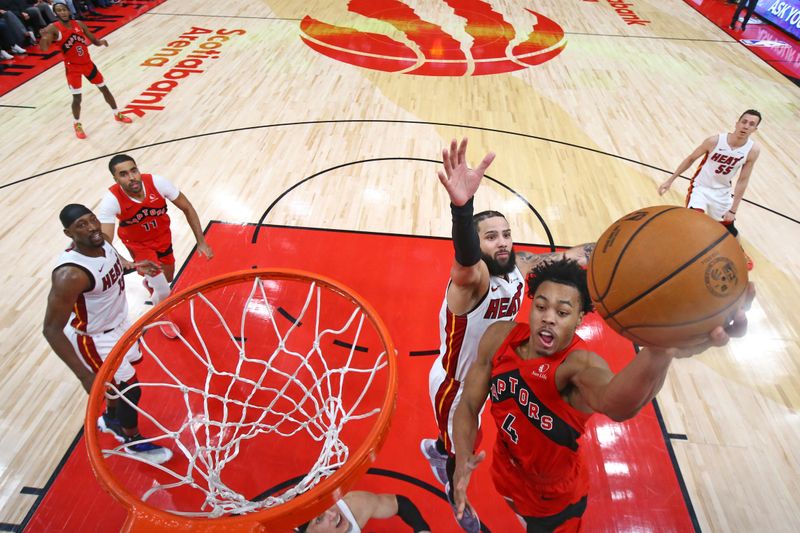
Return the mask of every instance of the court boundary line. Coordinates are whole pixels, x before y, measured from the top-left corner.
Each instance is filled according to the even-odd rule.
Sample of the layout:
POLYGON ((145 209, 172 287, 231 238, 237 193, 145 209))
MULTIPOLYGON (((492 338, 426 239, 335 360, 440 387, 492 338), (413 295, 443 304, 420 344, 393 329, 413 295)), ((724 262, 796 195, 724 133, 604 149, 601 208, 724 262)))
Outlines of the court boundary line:
MULTIPOLYGON (((188 136, 174 138, 129 148, 123 148, 117 151, 47 170, 4 184, 0 185, 0 191, 6 188, 56 172, 109 157, 119 153, 136 151, 163 145, 199 138, 246 131, 293 126, 332 124, 413 124, 431 126, 439 126, 482 131, 536 140, 586 151, 624 161, 670 175, 673 171, 660 168, 654 165, 598 149, 541 136, 526 133, 472 125, 448 123, 435 121, 427 121, 392 119, 326 119, 267 124, 248 126, 195 134, 188 136)), ((800 220, 743 197, 742 201, 799 225, 800 220)), ((681 175, 682 179, 690 181, 688 177, 681 175)))

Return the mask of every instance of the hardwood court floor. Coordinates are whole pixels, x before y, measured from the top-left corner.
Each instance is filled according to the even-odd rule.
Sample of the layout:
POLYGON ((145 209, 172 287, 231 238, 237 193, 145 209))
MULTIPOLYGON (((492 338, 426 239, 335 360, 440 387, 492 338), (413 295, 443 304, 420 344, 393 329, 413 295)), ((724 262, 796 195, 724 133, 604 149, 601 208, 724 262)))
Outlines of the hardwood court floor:
MULTIPOLYGON (((144 170, 167 175, 187 194, 204 220, 255 223, 273 201, 280 199, 265 221, 269 223, 444 236, 450 232, 447 203, 434 176, 441 148, 452 137, 468 135, 473 162, 490 149, 499 154, 488 174, 520 195, 487 182, 475 202, 507 213, 518 241, 547 242, 547 235, 520 197, 537 207, 558 245, 593 241, 611 221, 636 208, 661 203, 682 203, 686 181, 661 199, 654 188, 705 136, 730 129, 741 111, 754 106, 765 118, 755 137, 763 148, 738 219, 743 245, 757 263, 751 277, 759 286, 748 338, 674 365, 659 400, 669 433, 687 436, 672 443, 702 530, 708 531, 794 531, 800 523, 800 417, 800 321, 797 317, 800 220, 800 90, 680 0, 633 0, 631 9, 648 25, 630 27, 606 1, 544 0, 489 2, 514 27, 525 29, 536 19, 523 8, 548 16, 565 31, 564 51, 545 63, 509 73, 474 77, 420 76, 380 71, 336 61, 313 50, 300 39, 300 23, 304 17, 409 41, 396 27, 347 11, 345 1, 223 1, 170 0, 107 37, 111 47, 91 51, 120 105, 138 105, 143 115, 128 126, 114 123, 100 95, 91 86, 84 89, 83 123, 90 138, 79 142, 72 134, 62 67, 55 67, 0 99, 0 206, 7 222, 0 231, 2 305, 0 309, 0 415, 5 430, 0 438, 0 523, 21 523, 36 497, 20 489, 44 486, 80 426, 86 395, 43 340, 41 327, 52 262, 65 243, 56 215, 64 204, 77 201, 95 207, 111 180, 105 165, 111 154, 126 150, 144 170), (216 31, 239 29, 215 49, 219 53, 166 89, 164 74, 216 31), (193 29, 198 39, 162 67, 154 57, 193 29), (386 159, 342 167, 284 193, 306 177, 350 162, 386 159)), ((464 21, 447 2, 407 0, 403 3, 463 43, 468 39, 464 21)), ((179 214, 174 221, 175 250, 180 261, 193 249, 191 234, 179 214)), ((143 311, 144 290, 136 283, 128 283, 133 317, 143 311)))

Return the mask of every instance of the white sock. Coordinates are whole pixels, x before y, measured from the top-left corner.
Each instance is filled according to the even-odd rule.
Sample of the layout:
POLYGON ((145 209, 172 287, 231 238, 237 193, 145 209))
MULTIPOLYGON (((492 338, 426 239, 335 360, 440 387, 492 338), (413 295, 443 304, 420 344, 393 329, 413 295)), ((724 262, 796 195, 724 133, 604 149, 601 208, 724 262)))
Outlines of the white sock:
POLYGON ((156 276, 145 276, 148 284, 153 291, 151 298, 153 305, 156 305, 170 295, 170 287, 163 273, 161 273, 156 276))

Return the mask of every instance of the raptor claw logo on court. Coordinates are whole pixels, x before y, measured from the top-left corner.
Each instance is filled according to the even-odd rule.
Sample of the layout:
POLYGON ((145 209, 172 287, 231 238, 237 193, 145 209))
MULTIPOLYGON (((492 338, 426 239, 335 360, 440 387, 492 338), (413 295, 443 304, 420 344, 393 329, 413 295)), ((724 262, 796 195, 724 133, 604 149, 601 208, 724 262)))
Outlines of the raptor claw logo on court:
POLYGON ((543 63, 559 54, 567 44, 563 29, 555 22, 539 13, 526 9, 513 14, 513 21, 495 10, 487 0, 441 0, 441 4, 434 6, 435 15, 428 14, 427 18, 435 18, 436 22, 429 21, 401 0, 352 0, 347 3, 348 11, 375 32, 334 25, 307 16, 300 22, 301 38, 309 47, 326 56, 349 64, 380 71, 432 76, 470 76, 507 73, 543 63))
POLYGON ((719 297, 724 297, 728 295, 733 287, 738 286, 738 277, 736 271, 736 267, 730 259, 726 257, 717 257, 708 264, 705 273, 705 282, 706 286, 713 295, 719 297))

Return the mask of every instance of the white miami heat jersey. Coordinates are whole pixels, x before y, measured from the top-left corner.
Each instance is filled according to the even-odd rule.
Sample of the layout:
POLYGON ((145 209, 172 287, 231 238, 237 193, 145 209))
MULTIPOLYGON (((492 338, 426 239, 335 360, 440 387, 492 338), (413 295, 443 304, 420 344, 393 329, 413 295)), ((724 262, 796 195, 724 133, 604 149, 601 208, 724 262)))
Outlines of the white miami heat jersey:
POLYGON ((736 148, 731 148, 727 141, 727 133, 720 133, 715 148, 703 158, 692 180, 692 185, 717 189, 731 189, 732 181, 744 163, 753 145, 753 140, 749 139, 743 146, 736 148))
POLYGON ((490 325, 500 320, 514 320, 521 306, 525 282, 519 269, 515 268, 509 275, 507 281, 504 277, 491 276, 487 293, 474 309, 463 315, 455 315, 448 309, 446 294, 439 314, 441 344, 439 357, 436 364, 442 364, 448 377, 463 382, 470 367, 476 358, 479 341, 490 325))
POLYGON ((109 243, 105 242, 103 246, 104 256, 92 257, 81 254, 72 247, 64 251, 57 260, 55 269, 67 265, 74 266, 86 272, 92 282, 90 288, 79 296, 73 308, 69 324, 79 332, 89 335, 93 335, 114 329, 126 319, 128 310, 122 264, 114 249, 109 243))

